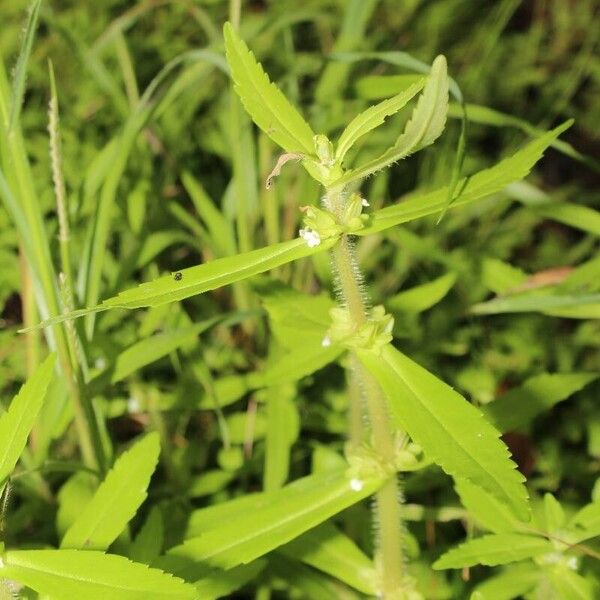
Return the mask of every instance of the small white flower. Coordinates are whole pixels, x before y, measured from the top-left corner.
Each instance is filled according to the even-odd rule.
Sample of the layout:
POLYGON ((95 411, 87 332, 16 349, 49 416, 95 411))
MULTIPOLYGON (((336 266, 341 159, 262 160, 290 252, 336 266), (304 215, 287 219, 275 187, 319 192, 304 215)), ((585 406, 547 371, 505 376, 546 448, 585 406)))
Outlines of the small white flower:
POLYGON ((322 340, 321 344, 323 348, 324 347, 328 347, 331 346, 331 340, 329 335, 326 335, 322 340))
POLYGON ((139 413, 141 408, 138 398, 131 396, 128 400, 127 404, 128 412, 131 414, 139 413))
POLYGON ((299 233, 300 237, 304 239, 307 244, 310 248, 320 245, 321 241, 320 236, 318 232, 309 228, 301 229, 300 228, 299 233))
POLYGON ((370 204, 367 199, 363 198, 362 197, 361 202, 362 206, 365 207, 369 207, 370 205, 370 204))
POLYGON ((354 491, 358 492, 362 490, 364 486, 364 482, 362 480, 355 478, 354 478, 350 480, 350 488, 354 491))

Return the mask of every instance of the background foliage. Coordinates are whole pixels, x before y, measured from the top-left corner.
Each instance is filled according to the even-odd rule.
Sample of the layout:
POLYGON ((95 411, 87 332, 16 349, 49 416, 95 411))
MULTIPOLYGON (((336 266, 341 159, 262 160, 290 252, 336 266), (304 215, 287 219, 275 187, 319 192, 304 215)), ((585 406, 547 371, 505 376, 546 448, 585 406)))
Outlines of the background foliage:
MULTIPOLYGON (((576 121, 527 178, 478 203, 395 227, 360 240, 358 250, 373 300, 393 313, 399 348, 478 405, 501 431, 524 475, 542 528, 564 528, 567 519, 593 501, 587 528, 599 521, 600 410, 598 403, 600 361, 597 161, 598 71, 593 0, 467 1, 469 0, 243 2, 241 32, 270 75, 319 132, 337 135, 353 116, 377 100, 396 94, 415 73, 410 56, 428 64, 441 52, 468 105, 469 122, 464 173, 471 174, 516 151, 530 136, 572 117, 576 121)), ((103 484, 81 464, 68 382, 54 377, 5 502, 2 537, 7 549, 8 576, 39 589, 14 548, 106 549, 194 581, 204 598, 235 593, 243 597, 338 598, 371 591, 367 579, 351 575, 372 550, 369 503, 356 504, 334 519, 345 537, 320 528, 311 531, 331 541, 333 567, 309 556, 312 540, 301 538, 273 554, 265 532, 224 579, 213 571, 189 574, 164 551, 229 517, 197 510, 240 497, 267 523, 273 517, 250 492, 273 491, 312 472, 323 474, 311 494, 330 498, 332 515, 346 502, 326 473, 340 467, 347 421, 344 373, 334 347, 312 356, 305 349, 327 331, 331 283, 325 253, 276 268, 270 274, 171 304, 138 311, 110 311, 84 317, 76 325, 86 358, 85 390, 100 418, 99 440, 108 465, 120 458, 103 484), (75 518, 90 498, 89 518, 102 518, 94 507, 119 498, 103 525, 75 518), (339 556, 353 557, 345 571, 339 556)), ((20 122, 31 167, 31 184, 56 272, 61 271, 56 203, 48 144, 49 58, 56 76, 75 308, 88 306, 162 274, 296 237, 301 220, 299 207, 319 201, 319 186, 290 162, 270 191, 263 185, 280 152, 232 101, 221 30, 230 13, 228 3, 217 0, 62 2, 44 1, 29 62, 20 122)), ((430 566, 447 549, 479 532, 518 536, 515 530, 483 522, 467 489, 457 491, 439 468, 432 466, 404 477, 408 548, 413 574, 426 598, 463 598, 490 576, 502 577, 501 567, 433 571, 430 566)), ((0 206, 0 399, 4 408, 46 355, 43 332, 16 333, 48 315, 36 310, 23 249, 41 239, 34 229, 19 233, 4 204, 0 206)), ((367 180, 360 189, 374 209, 393 203, 415 189, 428 191, 449 184, 460 130, 460 106, 453 103, 446 133, 433 147, 367 180)), ((487 598, 512 598, 524 593, 586 598, 599 571, 595 539, 581 569, 589 585, 578 595, 549 578, 541 582, 520 562, 522 590, 487 598)), ((0 51, 10 76, 15 74, 28 3, 17 0, 0 4, 0 51)), ((407 116, 397 115, 350 151, 370 159, 394 142, 407 116)), ((191 590, 156 579, 163 597, 185 597, 191 590)), ((281 500, 282 512, 293 510, 293 491, 281 500)), ((208 562, 214 567, 233 567, 226 555, 208 562)), ((515 548, 520 540, 511 537, 489 543, 515 548)), ((213 538, 238 535, 235 522, 213 538)))

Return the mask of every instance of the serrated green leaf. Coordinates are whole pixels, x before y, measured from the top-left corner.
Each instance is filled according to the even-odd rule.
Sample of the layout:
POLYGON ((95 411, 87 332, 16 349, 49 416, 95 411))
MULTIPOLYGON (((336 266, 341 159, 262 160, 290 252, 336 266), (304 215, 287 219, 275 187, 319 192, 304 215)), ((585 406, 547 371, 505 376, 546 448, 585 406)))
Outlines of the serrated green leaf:
POLYGON ((349 149, 364 135, 383 124, 386 118, 393 115, 402 109, 415 95, 421 91, 425 83, 425 77, 421 79, 402 92, 367 109, 355 117, 347 126, 342 133, 338 141, 335 156, 337 161, 342 162, 349 149))
POLYGON ((552 583, 552 587, 558 592, 558 597, 565 600, 594 600, 598 598, 599 589, 598 583, 587 579, 572 570, 565 565, 555 565, 544 570, 552 583))
POLYGON ((542 574, 537 566, 525 563, 506 568, 501 574, 487 579, 475 588, 474 593, 479 593, 479 597, 485 600, 511 600, 522 597, 535 586, 542 576, 542 574))
POLYGON ((589 504, 585 506, 574 515, 568 524, 568 528, 577 543, 589 539, 600 537, 600 500, 589 504))
MULTIPOLYGON (((524 178, 554 140, 571 125, 573 121, 568 121, 553 130, 530 142, 519 151, 490 168, 481 171, 460 181, 456 187, 462 191, 453 201, 449 209, 451 210, 500 191, 509 184, 524 178)), ((368 226, 356 232, 356 235, 364 236, 407 222, 443 211, 446 206, 449 188, 448 185, 432 192, 411 194, 408 199, 375 212, 368 226)))
POLYGON ((184 600, 196 598, 195 587, 158 569, 152 569, 138 563, 134 563, 123 557, 90 550, 18 550, 6 552, 2 557, 1 576, 24 584, 41 594, 64 600, 105 600, 109 598, 116 600, 184 600))
POLYGON ((390 298, 386 303, 387 307, 393 312, 420 313, 432 307, 443 299, 453 286, 456 281, 456 274, 451 272, 444 275, 429 282, 403 291, 390 298))
POLYGON ((227 59, 235 85, 234 89, 239 96, 246 110, 258 126, 274 141, 288 152, 299 152, 310 155, 314 154, 313 131, 300 114, 289 102, 280 90, 271 81, 245 43, 234 30, 230 23, 224 25, 224 34, 227 59))
POLYGON ((526 525, 515 517, 505 504, 499 502, 496 498, 479 487, 465 480, 457 480, 455 483, 455 488, 460 497, 462 503, 476 522, 482 527, 494 533, 505 533, 516 532, 526 525))
POLYGON ((232 518, 237 518, 244 514, 263 508, 268 505, 268 494, 260 492, 256 493, 250 493, 233 499, 226 502, 215 504, 199 509, 195 510, 191 513, 185 535, 185 539, 189 539, 197 537, 216 527, 232 518))
POLYGON ((161 553, 164 541, 164 524, 160 509, 155 505, 150 511, 143 525, 128 549, 128 557, 135 562, 147 564, 151 564, 161 553))
POLYGON ((286 543, 341 511, 375 492, 385 480, 378 476, 356 482, 350 479, 344 470, 325 473, 308 476, 269 494, 263 494, 250 511, 246 503, 235 507, 244 506, 243 512, 233 511, 216 526, 170 550, 167 555, 185 558, 226 569, 249 562, 286 543))
POLYGON ((282 265, 327 249, 335 243, 335 239, 326 240, 318 246, 310 248, 303 239, 299 238, 234 256, 221 258, 208 263, 184 269, 174 276, 165 276, 121 293, 114 297, 104 301, 101 308, 135 308, 158 305, 177 301, 221 287, 282 265))
POLYGON ((403 74, 399 75, 368 75, 359 79, 354 86, 358 97, 368 100, 380 100, 389 98, 400 93, 408 88, 412 85, 419 82, 424 77, 420 74, 403 74))
POLYGON ((555 533, 560 531, 566 520, 564 511, 562 507, 555 497, 549 493, 544 494, 544 519, 547 533, 555 533))
POLYGON ((482 407, 481 410, 491 423, 503 433, 517 429, 527 424, 537 415, 552 408, 555 404, 566 399, 599 377, 598 373, 562 373, 550 374, 544 373, 530 378, 522 385, 508 391, 490 403, 482 407))
POLYGON ((514 562, 552 552, 554 548, 551 542, 543 538, 526 535, 510 533, 488 535, 468 541, 447 552, 434 563, 433 569, 457 569, 480 564, 492 566, 514 562))
POLYGON ((388 344, 382 350, 381 355, 362 350, 357 352, 360 360, 377 380, 385 392, 392 417, 397 427, 406 432, 423 448, 427 456, 453 477, 466 479, 488 491, 512 509, 519 518, 529 519, 529 509, 524 479, 510 459, 508 450, 499 438, 500 433, 489 424, 478 410, 449 386, 388 344))
POLYGON ((135 514, 147 495, 147 488, 157 463, 160 450, 159 436, 156 432, 147 435, 119 457, 114 466, 100 485, 89 503, 85 506, 77 519, 69 528, 61 542, 61 548, 105 550, 115 540, 135 514))
POLYGON ((334 183, 341 185, 345 185, 351 182, 368 176, 388 166, 433 143, 441 134, 445 126, 448 106, 449 81, 447 73, 447 66, 445 57, 440 55, 434 61, 422 94, 403 133, 397 140, 395 144, 380 156, 365 164, 347 172, 334 183))
POLYGON ((280 552, 332 576, 354 588, 366 594, 375 595, 376 591, 374 584, 377 578, 374 566, 371 560, 356 546, 355 542, 340 531, 331 523, 325 523, 319 526, 280 548, 280 552))
POLYGON ((292 240, 269 246, 234 256, 228 256, 206 263, 184 269, 172 275, 167 275, 125 291, 106 300, 96 307, 74 311, 42 322, 36 327, 45 327, 89 314, 115 308, 131 309, 143 307, 152 307, 182 300, 247 278, 301 258, 327 250, 336 242, 336 238, 328 238, 316 247, 309 247, 303 239, 297 238, 292 240))
POLYGON ((204 600, 211 600, 219 598, 228 598, 232 592, 234 592, 257 577, 266 566, 268 562, 264 559, 255 561, 246 565, 242 565, 226 571, 218 569, 212 569, 210 573, 195 582, 194 585, 198 593, 198 597, 204 600))
POLYGON ((15 467, 27 443, 27 439, 43 403, 48 386, 52 378, 55 362, 55 355, 51 354, 44 361, 22 387, 11 403, 7 410, 0 418, 0 489, 15 467))

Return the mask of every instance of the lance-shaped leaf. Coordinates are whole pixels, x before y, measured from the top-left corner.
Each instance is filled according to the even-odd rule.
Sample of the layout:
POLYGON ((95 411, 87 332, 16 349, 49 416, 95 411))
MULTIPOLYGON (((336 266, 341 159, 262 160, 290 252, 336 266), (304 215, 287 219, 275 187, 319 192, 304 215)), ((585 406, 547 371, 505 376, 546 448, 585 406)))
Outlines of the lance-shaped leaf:
POLYGON ((465 480, 457 480, 455 484, 455 488, 460 497, 462 503, 467 509, 477 525, 494 533, 511 533, 523 531, 528 525, 516 518, 506 505, 496 499, 496 497, 486 492, 481 488, 465 480))
POLYGON ((26 72, 36 31, 41 3, 41 0, 35 0, 30 4, 28 18, 25 28, 21 46, 14 73, 12 90, 11 105, 11 110, 9 122, 9 131, 13 130, 19 118, 24 96, 26 83, 26 72))
MULTIPOLYGON (((572 125, 572 119, 530 142, 514 154, 490 168, 481 171, 458 182, 457 189, 462 190, 452 202, 450 210, 478 200, 500 191, 509 184, 525 177, 547 149, 557 137, 572 125)), ((448 186, 430 192, 413 194, 406 200, 380 210, 374 213, 368 226, 356 232, 356 235, 364 236, 407 222, 443 211, 447 204, 448 186)))
POLYGON ((495 298, 489 301, 472 305, 470 312, 479 315, 528 312, 551 313, 559 310, 562 316, 576 318, 600 318, 600 294, 562 295, 556 295, 548 291, 540 292, 525 293, 511 296, 495 298))
POLYGON ((380 156, 353 170, 349 171, 337 180, 335 184, 347 184, 351 182, 368 176, 388 166, 433 143, 441 134, 445 126, 448 107, 448 93, 449 81, 447 73, 447 65, 445 57, 440 55, 434 61, 422 94, 402 135, 400 135, 395 144, 380 156))
POLYGON ((504 533, 488 535, 468 541, 447 552, 434 563, 433 569, 456 569, 480 564, 492 566, 514 562, 547 553, 553 552, 554 548, 551 542, 541 537, 520 534, 504 533))
POLYGON ((24 584, 40 594, 63 600, 104 600, 111 598, 122 600, 183 600, 196 598, 196 592, 194 587, 180 579, 157 569, 152 569, 117 555, 108 555, 98 551, 60 550, 19 550, 6 552, 1 558, 0 577, 14 580, 24 584))
POLYGON ((93 496, 74 523, 70 526, 62 540, 61 548, 104 550, 118 537, 147 496, 147 488, 157 463, 160 450, 159 434, 150 433, 130 449, 121 455, 93 496))
POLYGON ((301 258, 326 250, 333 246, 338 238, 333 237, 324 240, 316 247, 309 247, 303 239, 299 238, 233 256, 229 256, 183 270, 172 275, 167 275, 125 291, 92 308, 77 310, 70 313, 46 320, 36 327, 44 327, 95 312, 104 311, 113 308, 133 309, 143 307, 152 307, 182 300, 247 278, 301 258))
POLYGON ((408 433, 417 444, 421 445, 427 455, 450 475, 458 479, 466 479, 486 490, 512 508, 516 515, 523 519, 529 519, 529 509, 526 489, 523 484, 524 479, 510 459, 508 450, 499 438, 499 432, 490 425, 478 410, 453 389, 389 344, 382 349, 381 355, 365 350, 358 351, 359 358, 380 384, 387 398, 390 412, 397 426, 408 433))
POLYGON ((383 124, 386 118, 393 115, 402 109, 423 87, 426 79, 422 78, 400 93, 369 108, 355 117, 344 130, 338 141, 336 151, 336 160, 342 162, 347 152, 356 142, 359 139, 375 128, 383 124))
POLYGON ((522 562, 506 568, 498 575, 488 578, 474 589, 472 594, 469 600, 510 600, 523 597, 536 586, 539 581, 543 576, 543 573, 538 566, 530 562, 522 562))
POLYGON ((351 478, 343 469, 308 476, 274 492, 261 495, 250 507, 244 503, 235 505, 234 509, 216 526, 170 550, 168 555, 205 563, 209 565, 228 569, 243 563, 247 563, 288 542, 343 510, 375 492, 386 481, 383 475, 377 474, 361 479, 351 478))
POLYGON ((320 526, 304 534, 281 548, 281 552, 332 576, 358 590, 366 594, 375 595, 376 591, 374 584, 376 580, 376 572, 372 562, 358 547, 354 541, 340 531, 331 523, 325 523, 320 526))
POLYGON ((537 415, 552 408, 556 404, 566 399, 599 377, 598 373, 573 372, 552 374, 544 373, 530 378, 522 385, 510 390, 482 408, 483 413, 493 425, 503 433, 517 429, 529 423, 537 415))
POLYGON ((227 59, 235 85, 234 89, 239 96, 246 110, 258 126, 274 141, 288 152, 298 152, 306 154, 314 154, 313 131, 299 113, 290 103, 279 89, 271 81, 245 43, 234 30, 230 23, 224 25, 224 34, 227 59))
POLYGON ((600 501, 596 501, 585 506, 573 516, 568 525, 572 537, 578 542, 593 538, 600 537, 600 501))
POLYGON ((26 445, 28 437, 43 403, 47 388, 52 378, 55 361, 55 355, 50 355, 21 388, 19 392, 12 401, 8 409, 0 418, 0 490, 6 478, 10 475, 26 445))

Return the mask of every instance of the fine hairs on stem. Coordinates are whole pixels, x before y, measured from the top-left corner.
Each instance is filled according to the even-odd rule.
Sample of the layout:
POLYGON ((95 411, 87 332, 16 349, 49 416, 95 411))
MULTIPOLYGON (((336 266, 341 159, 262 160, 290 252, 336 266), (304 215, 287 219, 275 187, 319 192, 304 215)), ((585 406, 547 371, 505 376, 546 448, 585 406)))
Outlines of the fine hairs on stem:
MULTIPOLYGON (((375 522, 388 524, 386 527, 379 527, 376 542, 378 550, 378 560, 381 572, 381 593, 386 600, 391 600, 403 597, 404 567, 405 562, 402 551, 401 511, 399 502, 400 494, 396 477, 391 477, 375 495, 375 522)), ((346 309, 356 329, 368 322, 370 315, 367 296, 356 256, 355 247, 348 235, 342 235, 331 251, 332 264, 335 277, 338 300, 346 309)), ((356 357, 352 355, 351 362, 354 371, 350 381, 359 387, 361 397, 367 413, 371 432, 373 448, 383 462, 388 463, 393 462, 395 451, 394 440, 382 390, 371 374, 367 372, 356 357)), ((342 190, 329 190, 322 202, 338 218, 342 214, 347 196, 342 190)), ((358 441, 352 437, 357 434, 351 427, 351 445, 356 447, 358 441)), ((360 409, 354 406, 350 412, 355 414, 360 409)), ((356 401, 358 395, 354 393, 350 395, 356 401)))

